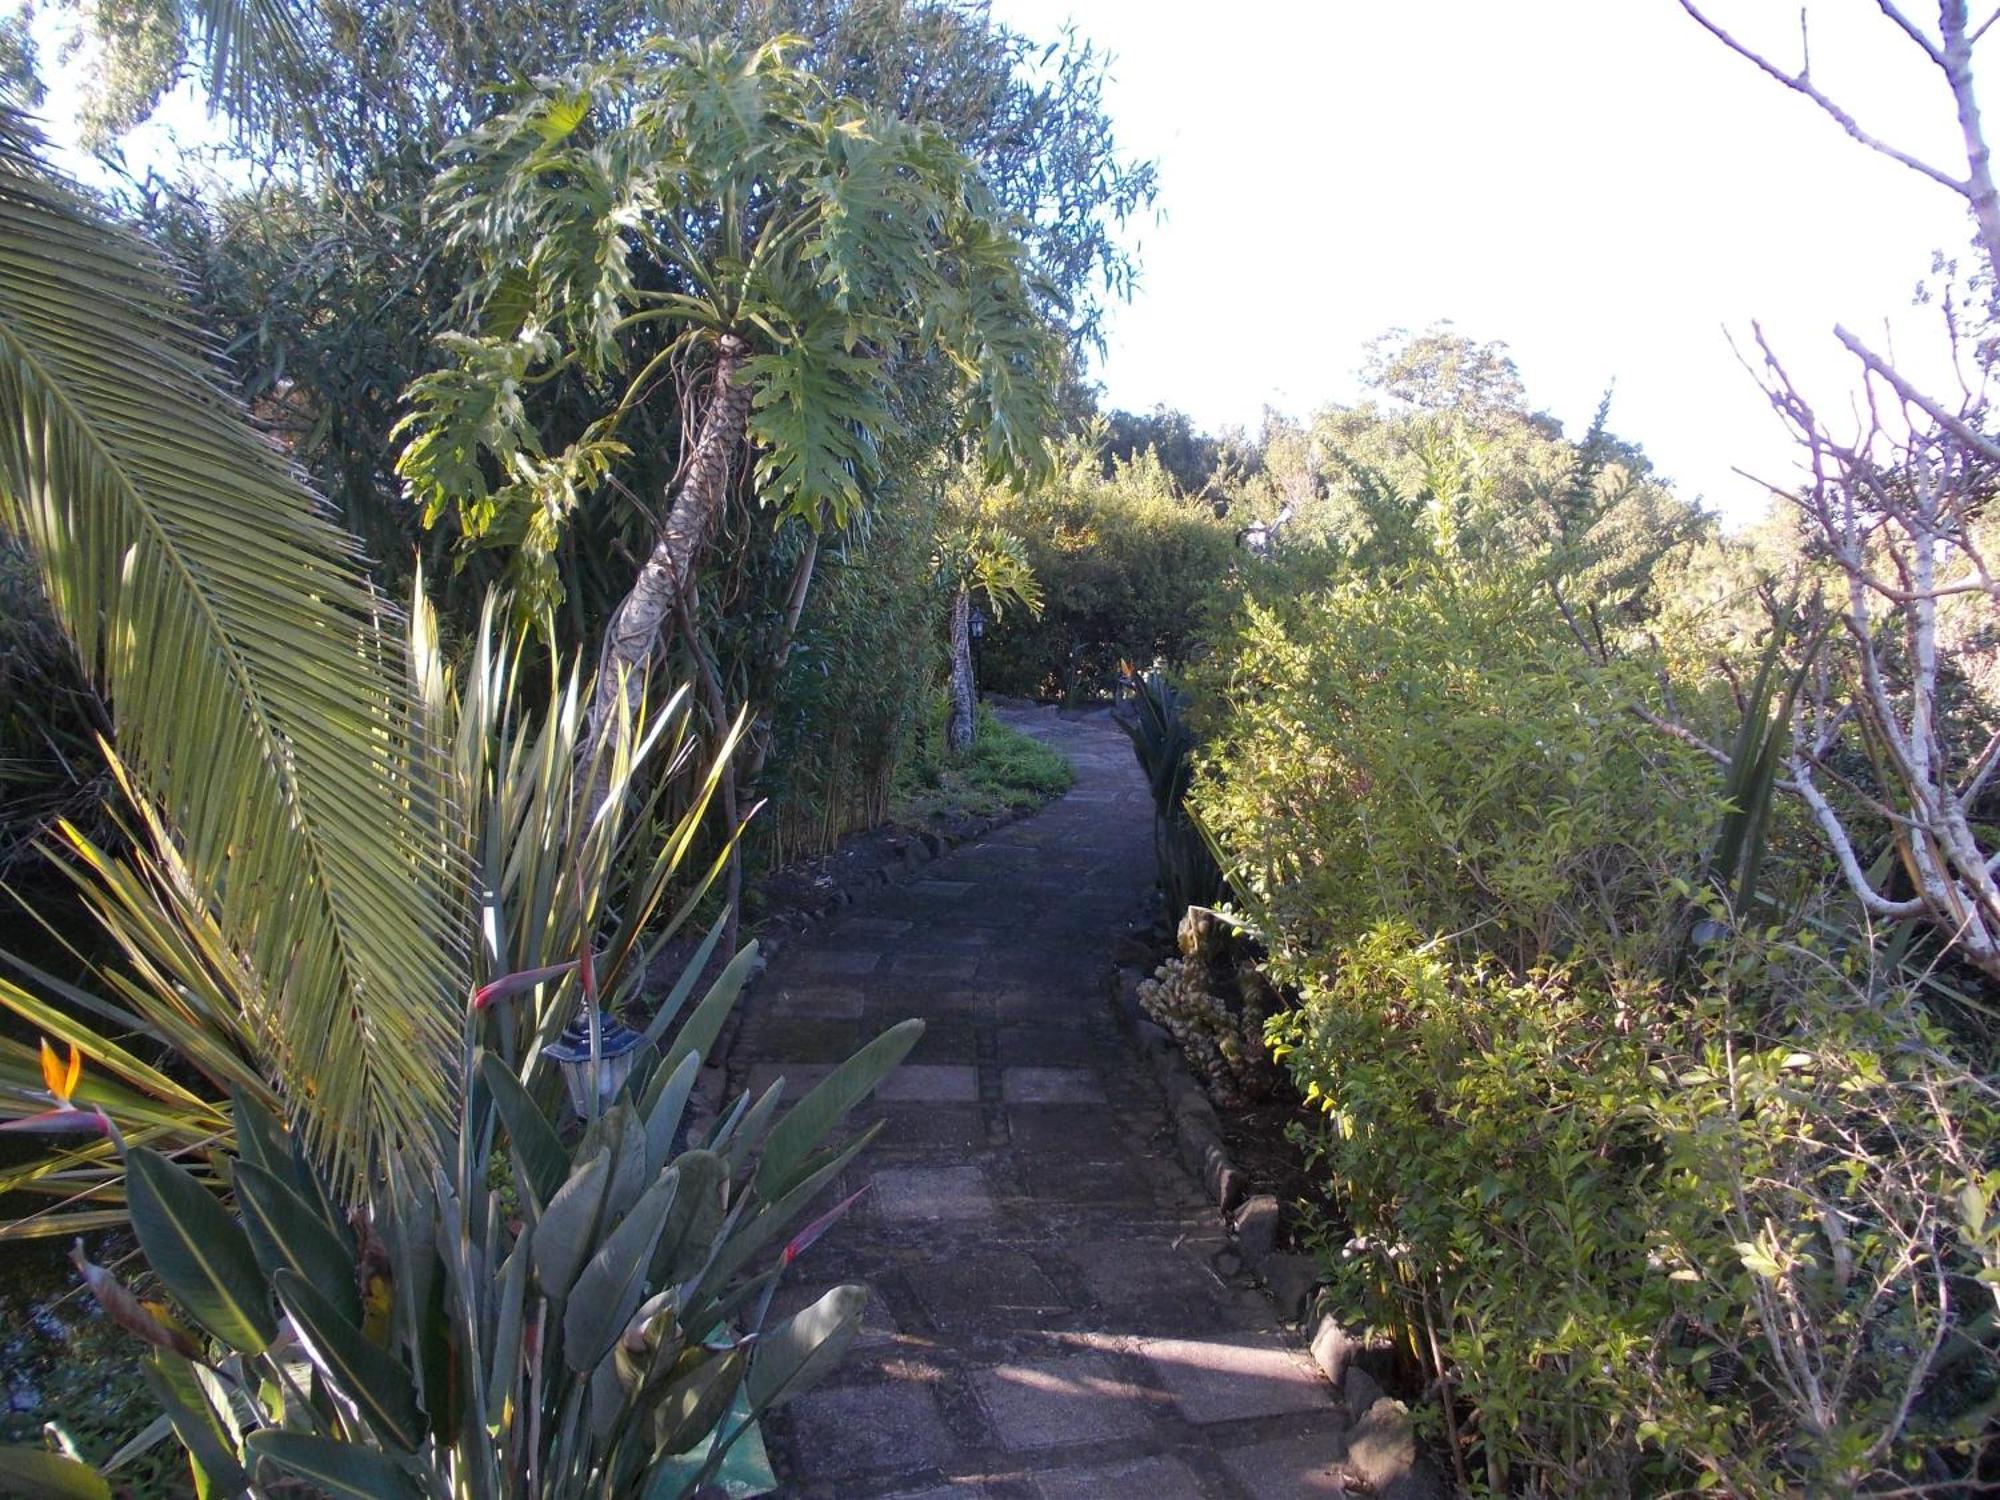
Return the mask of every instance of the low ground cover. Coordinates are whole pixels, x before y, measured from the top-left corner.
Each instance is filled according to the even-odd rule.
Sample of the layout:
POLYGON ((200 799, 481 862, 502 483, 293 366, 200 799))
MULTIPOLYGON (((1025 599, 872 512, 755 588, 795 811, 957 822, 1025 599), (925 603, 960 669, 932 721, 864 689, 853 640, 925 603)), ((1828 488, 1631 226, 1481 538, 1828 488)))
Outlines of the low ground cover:
POLYGON ((955 755, 944 747, 941 722, 932 722, 919 749, 898 771, 891 819, 904 825, 956 827, 969 820, 986 819, 1030 809, 1066 792, 1074 780, 1070 764, 1059 752, 999 720, 983 703, 978 710, 974 742, 969 752, 955 755))

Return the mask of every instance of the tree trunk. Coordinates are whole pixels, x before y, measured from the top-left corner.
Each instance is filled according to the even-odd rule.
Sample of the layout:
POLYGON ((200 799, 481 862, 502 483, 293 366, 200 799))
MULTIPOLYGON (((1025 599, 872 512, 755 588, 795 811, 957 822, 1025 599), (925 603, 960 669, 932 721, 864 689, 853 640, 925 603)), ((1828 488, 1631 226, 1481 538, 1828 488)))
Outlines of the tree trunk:
MULTIPOLYGON (((696 666, 716 734, 723 734, 729 722, 728 706, 719 674, 698 634, 695 612, 695 591, 691 588, 684 589, 677 606, 682 633, 696 666)), ((727 913, 720 954, 733 957, 739 943, 742 889, 742 850, 740 842, 731 848, 725 879, 724 899, 727 913)), ((733 762, 725 768, 718 788, 725 831, 731 834, 737 830, 740 801, 737 765, 733 762)))
POLYGON ((963 754, 970 749, 975 734, 974 683, 970 644, 970 618, 971 600, 969 590, 961 588, 954 599, 951 617, 951 707, 947 730, 947 746, 953 754, 963 754))
POLYGON ((725 335, 719 340, 713 395, 701 425, 694 456, 680 490, 669 507, 641 573, 607 625, 583 740, 579 747, 580 772, 589 776, 586 805, 594 809, 605 795, 610 770, 608 749, 621 721, 629 724, 643 697, 664 622, 671 618, 686 590, 696 559, 715 529, 726 499, 731 463, 744 435, 750 401, 750 389, 735 379, 748 347, 735 335, 725 335))

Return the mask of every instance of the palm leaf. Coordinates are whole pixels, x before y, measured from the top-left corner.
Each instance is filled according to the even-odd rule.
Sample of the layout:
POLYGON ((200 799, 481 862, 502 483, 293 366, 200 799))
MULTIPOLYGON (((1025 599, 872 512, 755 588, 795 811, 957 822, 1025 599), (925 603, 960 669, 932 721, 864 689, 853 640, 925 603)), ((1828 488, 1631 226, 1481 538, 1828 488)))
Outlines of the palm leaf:
POLYGON ((458 869, 428 838, 400 645, 350 539, 217 384, 202 344, 184 321, 169 274, 145 242, 111 225, 32 155, 33 135, 15 118, 0 120, 0 526, 21 533, 39 563, 52 607, 113 706, 120 757, 134 770, 141 799, 158 804, 194 886, 249 972, 288 1043, 279 1084, 314 1146, 351 1169, 386 1141, 426 1143, 448 1108, 456 1018, 451 912, 458 869))
POLYGON ((318 7, 298 0, 197 0, 187 13, 201 44, 203 85, 213 107, 245 132, 269 131, 302 123, 300 73, 308 67, 311 54, 310 35, 318 18, 318 7))

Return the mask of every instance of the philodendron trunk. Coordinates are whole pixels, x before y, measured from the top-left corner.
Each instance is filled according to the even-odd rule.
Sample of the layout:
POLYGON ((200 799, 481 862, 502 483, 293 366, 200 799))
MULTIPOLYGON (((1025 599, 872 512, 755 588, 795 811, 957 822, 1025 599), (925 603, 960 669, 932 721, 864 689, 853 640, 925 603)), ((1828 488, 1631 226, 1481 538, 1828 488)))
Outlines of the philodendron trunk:
POLYGON ((971 599, 969 590, 961 588, 954 597, 950 628, 951 660, 951 707, 947 730, 947 745, 953 754, 963 754, 971 748, 974 735, 974 685, 970 641, 970 621, 971 599))
POLYGON ((641 573, 607 625, 588 716, 586 736, 578 749, 586 764, 598 761, 587 804, 594 807, 601 799, 609 773, 608 759, 597 754, 618 725, 621 685, 627 723, 640 704, 663 627, 685 595, 697 557, 714 532, 726 499, 732 460, 743 439, 751 398, 750 389, 736 379, 748 347, 733 334, 718 340, 713 392, 683 484, 668 508, 641 573))

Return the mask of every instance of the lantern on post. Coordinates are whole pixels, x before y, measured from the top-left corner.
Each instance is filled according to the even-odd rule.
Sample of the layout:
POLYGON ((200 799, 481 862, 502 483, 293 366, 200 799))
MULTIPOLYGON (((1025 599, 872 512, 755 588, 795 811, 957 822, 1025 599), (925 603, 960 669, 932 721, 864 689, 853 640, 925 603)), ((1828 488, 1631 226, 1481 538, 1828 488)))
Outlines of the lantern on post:
POLYGON ((558 1065, 573 1108, 585 1121, 597 1118, 622 1087, 632 1071, 643 1037, 608 1013, 589 1005, 545 1051, 558 1065))

